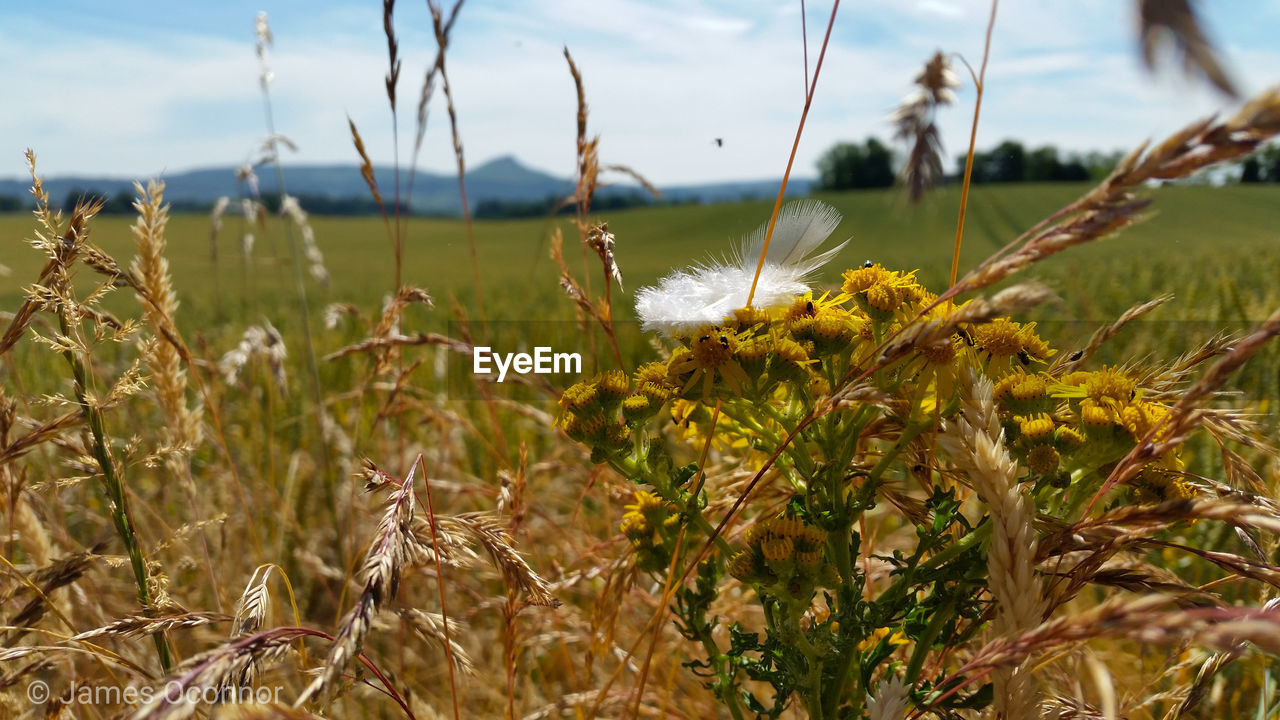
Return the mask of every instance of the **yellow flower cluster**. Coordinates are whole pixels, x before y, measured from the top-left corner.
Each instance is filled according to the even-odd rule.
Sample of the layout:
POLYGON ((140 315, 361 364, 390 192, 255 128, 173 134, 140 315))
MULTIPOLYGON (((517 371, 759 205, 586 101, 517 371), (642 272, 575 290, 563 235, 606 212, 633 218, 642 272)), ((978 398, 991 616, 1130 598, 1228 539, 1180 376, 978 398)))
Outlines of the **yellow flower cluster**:
POLYGON ((620 525, 621 530, 631 543, 636 552, 636 564, 639 569, 650 572, 658 572, 666 570, 671 560, 672 545, 679 526, 680 517, 673 506, 652 493, 645 491, 634 491, 635 503, 628 505, 620 525))
MULTIPOLYGON (((1032 473, 1060 484, 1067 482, 1070 471, 1095 470, 1119 459, 1155 429, 1157 439, 1166 432, 1160 426, 1170 408, 1144 399, 1139 380, 1123 370, 1112 368, 1067 373, 1058 379, 1046 373, 1031 373, 1016 367, 995 381, 994 396, 1004 420, 1010 450, 1032 473)), ((1135 502, 1148 502, 1194 495, 1194 489, 1177 475, 1182 463, 1175 451, 1155 460, 1131 485, 1135 502)))
POLYGON ((872 319, 879 322, 889 321, 906 306, 914 306, 931 301, 935 298, 916 282, 913 272, 904 274, 888 270, 881 265, 872 263, 844 272, 842 290, 852 298, 857 306, 872 319))
POLYGON ((569 437, 592 447, 599 460, 626 451, 631 447, 635 429, 655 415, 672 396, 674 388, 668 383, 665 366, 659 363, 651 363, 638 368, 631 378, 621 371, 611 371, 599 374, 589 380, 574 384, 563 392, 559 401, 561 412, 557 423, 569 437))
POLYGON ((798 601, 809 601, 816 585, 832 583, 832 566, 826 560, 825 546, 827 534, 818 528, 806 525, 799 518, 780 516, 763 520, 750 527, 745 533, 746 549, 734 555, 728 563, 728 571, 739 580, 760 586, 776 596, 798 601))
MULTIPOLYGON (((671 400, 673 418, 688 432, 706 432, 711 400, 741 401, 783 409, 796 400, 808 407, 848 373, 873 368, 873 359, 896 330, 922 316, 925 321, 941 321, 964 306, 961 302, 932 305, 938 297, 917 283, 914 272, 900 273, 871 262, 845 272, 839 295, 805 293, 780 308, 740 308, 724 319, 675 336, 678 344, 666 361, 645 364, 629 378, 621 372, 604 373, 564 391, 559 424, 570 437, 590 445, 599 461, 633 449, 637 432, 671 400)), ((1037 334, 1036 324, 997 318, 985 322, 961 324, 952 336, 915 348, 914 353, 874 378, 879 390, 897 397, 913 416, 947 411, 959 369, 967 366, 991 377, 1011 454, 1035 476, 1062 488, 1076 474, 1093 472, 1118 459, 1160 426, 1169 408, 1144 398, 1138 379, 1116 367, 1058 374, 1042 369, 1057 352, 1037 334)), ((720 448, 751 448, 761 427, 773 428, 775 420, 767 413, 752 413, 760 424, 745 426, 727 418, 728 404, 714 431, 713 442, 720 448)), ((1192 492, 1186 482, 1169 480, 1181 467, 1175 454, 1158 460, 1144 476, 1157 497, 1173 497, 1192 492)))

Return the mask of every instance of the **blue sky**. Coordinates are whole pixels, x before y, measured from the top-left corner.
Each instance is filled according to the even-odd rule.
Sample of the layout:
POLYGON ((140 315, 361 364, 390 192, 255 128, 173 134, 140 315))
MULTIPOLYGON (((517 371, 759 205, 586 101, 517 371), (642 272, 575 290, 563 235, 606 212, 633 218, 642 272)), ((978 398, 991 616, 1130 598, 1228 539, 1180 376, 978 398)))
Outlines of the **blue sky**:
MULTIPOLYGON (((269 57, 277 128, 299 146, 290 163, 356 162, 346 123, 348 113, 357 124, 376 163, 392 159, 391 122, 382 83, 387 61, 379 1, 205 2, 64 0, 45 4, 11 2, 0 9, 0 177, 22 176, 24 148, 33 147, 43 175, 106 174, 139 178, 204 166, 245 162, 265 135, 253 31, 256 12, 266 10, 276 40, 269 57)), ((574 171, 574 90, 561 53, 567 44, 584 75, 591 113, 590 132, 600 134, 602 161, 629 165, 662 185, 781 176, 803 103, 803 62, 799 0, 470 0, 458 16, 449 64, 469 166, 509 153, 536 168, 567 177, 574 171)), ((1222 97, 1173 69, 1149 77, 1137 62, 1132 0, 1008 0, 1000 6, 978 139, 983 147, 1008 137, 1075 150, 1123 149, 1173 130, 1201 115, 1231 110, 1222 97)), ((986 0, 846 0, 841 7, 795 172, 813 176, 816 157, 837 140, 890 136, 887 116, 924 60, 939 48, 979 63, 989 4, 986 0)), ((1248 95, 1280 81, 1280 0, 1201 2, 1207 26, 1248 95)), ((402 148, 407 154, 422 74, 435 51, 425 2, 398 2, 397 23, 404 65, 400 87, 402 148)), ((432 106, 421 166, 449 172, 454 162, 444 107, 438 96, 432 106)), ((967 141, 974 93, 967 79, 957 104, 940 116, 948 157, 959 153, 967 141)), ((831 4, 808 1, 810 64, 814 63, 831 4)))

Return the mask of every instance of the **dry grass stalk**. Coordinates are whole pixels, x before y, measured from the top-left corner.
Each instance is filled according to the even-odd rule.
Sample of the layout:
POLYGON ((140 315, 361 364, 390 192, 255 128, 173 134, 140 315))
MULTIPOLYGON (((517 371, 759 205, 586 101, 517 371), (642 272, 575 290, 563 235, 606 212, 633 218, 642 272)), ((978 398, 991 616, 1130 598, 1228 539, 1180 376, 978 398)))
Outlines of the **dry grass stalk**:
POLYGON ((401 61, 398 56, 398 42, 394 33, 393 12, 394 0, 383 0, 383 15, 384 33, 387 39, 389 56, 389 69, 385 79, 385 86, 393 117, 395 116, 396 102, 396 89, 401 67, 401 61))
POLYGON ((629 555, 616 560, 607 567, 595 571, 604 574, 606 584, 596 596, 590 619, 590 638, 585 663, 589 678, 593 672, 596 658, 604 655, 615 645, 614 638, 620 613, 624 604, 624 600, 631 592, 640 574, 629 555))
POLYGON ((1095 517, 1087 517, 1072 525, 1056 529, 1041 540, 1041 549, 1045 552, 1053 552, 1076 547, 1085 542, 1108 540, 1124 534, 1142 533, 1153 534, 1168 527, 1172 523, 1178 521, 1213 520, 1223 522, 1234 527, 1263 530, 1280 534, 1280 515, 1260 505, 1219 500, 1197 499, 1177 499, 1154 505, 1138 505, 1124 506, 1095 517))
POLYGON ((242 674, 249 665, 262 666, 276 663, 288 654, 291 643, 302 637, 322 634, 302 628, 278 628, 272 630, 240 638, 186 660, 173 676, 168 677, 150 703, 139 708, 130 716, 132 720, 182 720, 196 714, 199 706, 188 699, 200 696, 204 693, 187 693, 190 689, 228 688, 227 679, 242 674))
POLYGON ((1252 642, 1265 652, 1276 652, 1280 647, 1280 610, 1269 607, 1260 608, 1238 607, 1165 610, 1172 600, 1159 596, 1146 596, 1131 600, 1114 599, 1082 612, 1052 619, 1018 636, 997 639, 982 648, 950 677, 956 679, 964 677, 971 681, 982 675, 976 671, 1017 665, 1033 654, 1096 638, 1119 637, 1146 644, 1173 645, 1185 642, 1230 651, 1244 641, 1252 642))
MULTIPOLYGON (((384 222, 388 222, 388 216, 382 196, 375 177, 372 163, 367 153, 363 140, 356 127, 353 120, 348 116, 349 127, 355 148, 361 161, 360 172, 382 214, 384 222)), ((398 264, 400 259, 398 245, 392 245, 397 253, 396 259, 398 264)))
POLYGON ((9 518, 12 525, 11 536, 15 542, 19 543, 34 564, 42 566, 50 563, 55 554, 54 542, 46 523, 35 503, 34 495, 27 489, 13 490, 22 482, 3 466, 4 461, 0 459, 0 481, 4 481, 0 488, 4 489, 0 496, 0 513, 9 518))
POLYGON ((623 709, 631 699, 629 691, 616 691, 601 697, 597 691, 592 690, 563 696, 556 701, 524 716, 522 720, 546 720, 550 718, 563 717, 572 710, 579 715, 584 709, 595 708, 597 713, 611 712, 623 709))
POLYGON ((995 318, 1023 312, 1051 299, 1055 296, 1047 287, 1034 283, 1023 283, 1002 290, 989 299, 979 297, 958 307, 941 318, 913 322, 905 326, 886 342, 875 362, 876 367, 882 367, 918 349, 945 342, 950 343, 952 337, 962 326, 987 322, 995 318))
POLYGON ((451 619, 447 620, 448 631, 446 633, 446 620, 442 614, 423 611, 416 608, 396 608, 395 613, 405 621, 417 634, 446 651, 446 655, 451 658, 455 668, 460 672, 469 675, 476 673, 475 663, 465 649, 454 638, 461 636, 464 629, 460 623, 451 619))
POLYGON ((317 698, 335 685, 350 662, 359 655, 374 616, 398 591, 402 571, 415 543, 411 530, 411 522, 414 515, 414 482, 415 466, 400 487, 391 497, 389 506, 380 524, 374 541, 366 555, 360 573, 361 592, 354 607, 344 616, 319 676, 296 699, 293 707, 300 707, 317 698))
POLYGON ((60 269, 68 268, 82 251, 88 232, 88 222, 101 208, 101 202, 76 206, 66 230, 59 233, 60 217, 50 209, 48 194, 44 189, 42 179, 36 174, 34 151, 26 150, 26 156, 33 183, 31 191, 37 205, 35 213, 40 227, 31 243, 49 257, 35 283, 27 289, 26 297, 0 339, 0 356, 6 354, 19 340, 34 318, 35 314, 57 300, 57 296, 46 291, 60 269))
MULTIPOLYGON (((23 435, 11 441, 7 439, 7 432, 0 434, 0 466, 5 465, 23 456, 43 443, 57 439, 83 421, 83 414, 76 412, 72 412, 44 421, 23 435)), ((8 408, 12 411, 14 405, 9 405, 8 408)))
POLYGON ((74 635, 67 641, 82 642, 106 636, 115 636, 129 638, 159 632, 203 626, 227 621, 232 618, 220 613, 206 612, 187 612, 176 615, 152 618, 143 616, 133 616, 120 619, 102 627, 74 635))
POLYGON ((262 626, 270 607, 270 595, 267 584, 273 572, 278 568, 274 565, 269 564, 257 567, 238 601, 231 637, 240 637, 258 632, 262 626))
POLYGON ((1156 372, 1143 379, 1142 386, 1151 388, 1152 393, 1163 401, 1174 402, 1184 389, 1193 371, 1205 362, 1230 350, 1232 346, 1240 338, 1224 333, 1219 333, 1196 348, 1186 352, 1166 367, 1161 368, 1156 372))
MULTIPOLYGON (((260 631, 270 608, 270 595, 267 583, 277 567, 273 565, 264 565, 257 568, 239 599, 230 635, 233 639, 255 634, 260 631)), ((224 691, 251 688, 259 670, 258 662, 251 659, 233 673, 225 675, 221 687, 224 691)))
MULTIPOLYGON (((436 64, 445 98, 450 124, 452 141, 457 163, 457 179, 465 228, 468 240, 472 267, 474 288, 478 312, 482 326, 486 324, 486 319, 480 271, 470 210, 466 192, 464 153, 459 131, 457 113, 445 61, 446 50, 449 41, 443 13, 436 0, 427 0, 439 53, 436 58, 436 64)), ((453 16, 461 4, 460 0, 454 7, 453 16)))
POLYGON ((473 346, 462 341, 446 336, 433 333, 423 333, 419 332, 411 335, 401 335, 379 338, 368 338, 352 345, 341 348, 323 357, 328 362, 352 355, 395 347, 434 345, 445 347, 451 351, 469 355, 473 352, 473 346))
MULTIPOLYGON (((999 607, 992 627, 1000 636, 1014 636, 1041 623, 1044 615, 1043 589, 1035 571, 1037 538, 1034 524, 1036 513, 1034 505, 1018 481, 1018 468, 1004 444, 1004 435, 993 399, 991 380, 970 373, 961 384, 962 411, 939 438, 939 446, 949 453, 988 508, 993 527, 988 554, 988 586, 999 607)), ((1027 667, 1021 666, 995 673, 995 707, 999 716, 1010 719, 1033 717, 1037 714, 1038 692, 1027 667)))
POLYGON ((309 264, 309 271, 313 278, 327 288, 331 277, 324 263, 324 258, 315 241, 315 235, 307 214, 301 207, 297 198, 290 195, 284 195, 281 202, 280 213, 288 217, 298 228, 303 247, 303 254, 309 264))
POLYGON ((1066 373, 1083 364, 1096 353, 1102 345, 1116 336, 1130 323, 1144 316, 1153 310, 1173 299, 1173 294, 1165 294, 1154 299, 1131 307, 1122 314, 1118 319, 1094 332, 1085 348, 1075 353, 1067 354, 1060 354, 1051 367, 1050 372, 1054 374, 1066 373))
MULTIPOLYGON (((434 90, 435 83, 447 44, 443 46, 438 44, 436 57, 426 71, 420 93, 417 108, 413 160, 411 164, 409 192, 412 193, 412 185, 418 158, 427 127, 428 111, 428 105, 434 90)), ((463 4, 463 0, 459 0, 454 5, 447 20, 443 24, 443 34, 446 40, 451 33, 454 23, 463 4)))
POLYGON ((895 139, 908 142, 911 147, 898 179, 907 189, 910 202, 916 202, 934 186, 943 173, 941 136, 936 125, 936 113, 939 108, 954 103, 956 98, 954 91, 959 85, 958 76, 951 70, 948 58, 939 51, 934 54, 914 80, 917 87, 894 112, 891 119, 895 126, 895 139))
POLYGON ((1220 91, 1233 98, 1239 95, 1236 87, 1222 66, 1213 47, 1202 28, 1191 0, 1138 0, 1139 36, 1143 60, 1148 69, 1154 69, 1161 40, 1170 40, 1188 70, 1196 69, 1220 91))
POLYGON ((608 231, 608 222, 594 225, 587 232, 587 246, 596 252, 600 259, 604 270, 606 284, 611 280, 616 281, 620 290, 622 289, 622 276, 614 255, 614 249, 616 242, 616 237, 608 231))
POLYGON ((218 713, 219 720, 321 720, 319 716, 297 709, 275 703, 262 704, 258 703, 236 703, 227 706, 218 713))
MULTIPOLYGON (((84 319, 94 320, 97 315, 87 311, 110 287, 105 286, 85 301, 76 300, 72 279, 72 264, 87 241, 90 220, 103 208, 101 199, 76 204, 66 233, 59 231, 60 218, 48 208, 48 197, 36 175, 34 154, 28 151, 29 168, 33 179, 33 193, 37 199, 36 215, 41 225, 34 243, 51 257, 41 279, 48 284, 29 287, 24 308, 49 310, 57 319, 57 336, 46 340, 65 360, 71 373, 75 404, 84 415, 90 438, 89 443, 113 524, 129 558, 137 589, 137 601, 146 613, 153 611, 152 574, 144 556, 128 506, 128 497, 120 466, 116 464, 103 410, 142 386, 136 363, 113 385, 104 403, 97 395, 92 365, 92 349, 84 333, 84 319)), ((154 639, 158 659, 165 672, 172 666, 168 643, 160 633, 154 639)), ((15 343, 25 325, 19 322, 22 310, 10 326, 15 343)), ((101 336, 100 326, 94 323, 95 334, 101 336)))
MULTIPOLYGON (((51 609, 67 626, 72 626, 50 601, 50 594, 60 588, 69 586, 78 581, 87 571, 105 545, 99 544, 85 552, 72 553, 32 572, 6 590, 0 599, 0 603, 7 606, 30 593, 30 599, 7 618, 5 624, 17 628, 33 628, 51 609)), ((11 645, 27 633, 25 629, 7 631, 0 638, 0 645, 11 645)))
MULTIPOLYGON (((406 345, 429 344, 449 344, 449 338, 433 334, 420 333, 414 336, 401 335, 400 324, 404 311, 413 304, 421 304, 431 308, 435 302, 425 290, 410 286, 402 286, 395 294, 385 300, 382 312, 376 324, 370 324, 369 337, 365 340, 329 354, 322 359, 332 360, 355 353, 373 351, 374 363, 371 376, 379 376, 391 371, 400 358, 398 348, 406 345)), ((359 312, 352 308, 338 311, 352 313, 359 317, 359 312)), ((330 322, 329 312, 333 310, 332 306, 326 313, 326 325, 330 322)))
POLYGON ((227 384, 235 384, 241 371, 253 357, 258 356, 265 358, 270 368, 278 389, 283 395, 288 393, 288 383, 284 363, 287 356, 287 350, 280 332, 268 321, 264 320, 262 326, 254 325, 246 329, 238 346, 224 354, 220 360, 218 366, 227 384))
MULTIPOLYGON (((134 183, 138 198, 134 205, 139 217, 132 228, 138 254, 132 264, 132 280, 146 294, 139 297, 144 307, 144 318, 158 338, 173 331, 170 327, 178 309, 177 296, 173 288, 167 260, 164 256, 166 245, 165 231, 168 220, 168 208, 163 203, 164 183, 151 181, 145 189, 139 184, 134 183)), ((195 408, 188 407, 186 397, 187 385, 186 374, 178 349, 168 342, 149 343, 145 356, 158 402, 165 416, 165 440, 172 455, 171 468, 191 487, 190 471, 184 460, 200 443, 202 438, 201 411, 198 404, 195 408)))
POLYGON ((587 122, 588 112, 582 76, 566 45, 564 53, 575 87, 577 102, 576 129, 576 142, 578 165, 578 174, 575 193, 573 201, 579 208, 579 216, 584 216, 591 205, 597 182, 598 163, 595 150, 598 138, 587 141, 587 122))
POLYGON ((492 515, 481 513, 469 513, 450 517, 441 517, 436 520, 441 527, 464 532, 472 537, 486 552, 508 586, 523 593, 528 605, 559 607, 560 601, 553 595, 549 583, 534 571, 513 546, 512 541, 500 520, 492 515))

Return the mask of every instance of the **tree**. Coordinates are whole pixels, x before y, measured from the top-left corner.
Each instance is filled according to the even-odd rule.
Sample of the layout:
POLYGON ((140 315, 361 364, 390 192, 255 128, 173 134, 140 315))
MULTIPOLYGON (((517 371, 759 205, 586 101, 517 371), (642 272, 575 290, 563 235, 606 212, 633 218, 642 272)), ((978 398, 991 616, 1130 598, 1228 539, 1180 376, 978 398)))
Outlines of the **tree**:
POLYGON ((1280 183, 1280 144, 1268 144, 1257 149, 1240 163, 1241 170, 1240 183, 1280 183))
POLYGON ((1242 166, 1241 183, 1258 183, 1262 182, 1261 163, 1257 156, 1250 156, 1243 161, 1242 166))
POLYGON ((894 181, 893 160, 890 149, 875 138, 868 138, 863 144, 851 143, 839 143, 828 150, 817 162, 820 177, 819 188, 825 190, 837 190, 891 187, 894 181))
POLYGON ((1042 182, 1055 180, 1061 166, 1057 149, 1052 146, 1046 146, 1034 150, 1026 155, 1026 180, 1033 182, 1042 182))
MULTIPOLYGON (((1026 152, 1021 143, 1013 140, 1005 140, 993 150, 983 153, 975 152, 973 178, 973 183, 998 183, 1021 182, 1027 179, 1027 163, 1026 152)), ((963 170, 963 158, 960 166, 963 170)))
MULTIPOLYGON (((1072 154, 1063 159, 1055 146, 1045 146, 1028 151, 1018 141, 1006 140, 988 152, 974 152, 973 183, 1015 182, 1075 182, 1087 180, 1104 177, 1120 158, 1095 152, 1082 156, 1072 154)), ((963 172, 965 158, 961 155, 957 161, 963 172)))

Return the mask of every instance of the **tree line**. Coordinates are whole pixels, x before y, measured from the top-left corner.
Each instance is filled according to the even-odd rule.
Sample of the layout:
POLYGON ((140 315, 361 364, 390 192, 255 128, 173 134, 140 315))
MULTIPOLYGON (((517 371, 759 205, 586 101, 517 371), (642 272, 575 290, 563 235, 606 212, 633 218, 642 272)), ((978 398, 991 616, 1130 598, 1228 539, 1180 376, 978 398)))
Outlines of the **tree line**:
MULTIPOLYGON (((1119 152, 1062 153, 1052 145, 1029 149, 1017 140, 1006 140, 990 150, 975 152, 972 179, 974 184, 1018 182, 1064 182, 1098 180, 1106 176, 1124 155, 1119 152)), ((838 143, 821 156, 818 163, 820 189, 835 190, 890 187, 897 177, 895 153, 877 138, 869 137, 863 143, 846 142, 838 143)), ((955 173, 944 178, 953 181, 962 177, 967 157, 962 155, 957 157, 955 173)))
POLYGON ((1280 145, 1272 145, 1261 149, 1248 157, 1241 164, 1241 183, 1280 183, 1280 145))
MULTIPOLYGON (((1123 158, 1124 152, 1063 153, 1051 145, 1029 149, 1017 140, 1005 140, 990 150, 975 151, 972 178, 973 184, 1032 182, 1097 182, 1106 177, 1123 158)), ((817 165, 819 175, 818 190, 834 190, 892 187, 897 177, 895 153, 886 145, 872 136, 861 143, 841 142, 828 149, 820 158, 817 165)), ((1238 181, 1242 183, 1280 183, 1280 144, 1273 144, 1259 149, 1239 163, 1238 181)), ((944 181, 957 182, 963 175, 967 156, 958 155, 954 173, 945 177, 944 181)))

